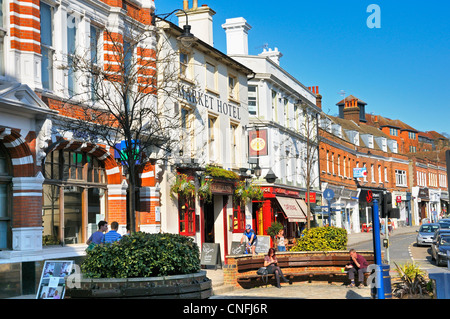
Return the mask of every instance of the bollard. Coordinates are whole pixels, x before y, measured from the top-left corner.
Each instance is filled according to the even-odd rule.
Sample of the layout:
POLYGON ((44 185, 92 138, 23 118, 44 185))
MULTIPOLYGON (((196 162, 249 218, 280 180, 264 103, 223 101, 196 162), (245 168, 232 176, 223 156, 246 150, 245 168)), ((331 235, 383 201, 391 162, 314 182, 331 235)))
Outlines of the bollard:
POLYGON ((445 270, 437 269, 429 269, 428 271, 430 280, 433 280, 433 286, 434 294, 436 297, 436 299, 450 299, 450 272, 444 269, 445 270))
POLYGON ((390 271, 390 266, 387 264, 382 264, 381 266, 377 265, 370 265, 375 267, 375 283, 372 282, 371 293, 371 297, 374 299, 392 299, 392 293, 390 271))

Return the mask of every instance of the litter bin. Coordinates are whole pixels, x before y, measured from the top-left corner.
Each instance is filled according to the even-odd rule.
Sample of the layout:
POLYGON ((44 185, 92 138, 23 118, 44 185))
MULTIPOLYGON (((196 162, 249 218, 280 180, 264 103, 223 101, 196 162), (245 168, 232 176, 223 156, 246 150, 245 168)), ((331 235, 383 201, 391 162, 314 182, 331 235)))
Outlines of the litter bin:
MULTIPOLYGON (((384 299, 392 299, 392 293, 390 271, 390 266, 387 264, 383 264, 381 265, 382 277, 383 285, 384 299)), ((376 283, 374 283, 376 282, 372 283, 371 293, 371 297, 374 299, 382 299, 378 295, 378 291, 376 283)))
POLYGON ((430 269, 429 268, 428 273, 429 278, 433 280, 434 282, 433 286, 434 294, 436 297, 436 299, 450 299, 450 271, 446 270, 434 269, 430 269))

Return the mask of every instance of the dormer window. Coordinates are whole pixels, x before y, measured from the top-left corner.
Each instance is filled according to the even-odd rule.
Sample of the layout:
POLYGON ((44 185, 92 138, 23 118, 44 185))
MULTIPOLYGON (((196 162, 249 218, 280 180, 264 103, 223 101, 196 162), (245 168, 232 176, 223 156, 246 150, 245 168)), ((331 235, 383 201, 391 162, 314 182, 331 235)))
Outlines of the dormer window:
POLYGON ((373 135, 369 134, 365 134, 361 136, 362 139, 365 144, 368 148, 372 148, 373 150, 374 146, 373 135))

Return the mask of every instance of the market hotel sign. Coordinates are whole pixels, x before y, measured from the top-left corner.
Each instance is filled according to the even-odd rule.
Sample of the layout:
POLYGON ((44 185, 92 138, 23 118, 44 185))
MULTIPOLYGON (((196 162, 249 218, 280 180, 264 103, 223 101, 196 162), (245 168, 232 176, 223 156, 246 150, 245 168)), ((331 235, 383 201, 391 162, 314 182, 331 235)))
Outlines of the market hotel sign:
POLYGON ((188 102, 197 106, 202 106, 222 114, 227 115, 237 120, 241 120, 240 106, 235 105, 230 103, 226 103, 215 97, 181 84, 178 84, 178 96, 182 98, 188 102))

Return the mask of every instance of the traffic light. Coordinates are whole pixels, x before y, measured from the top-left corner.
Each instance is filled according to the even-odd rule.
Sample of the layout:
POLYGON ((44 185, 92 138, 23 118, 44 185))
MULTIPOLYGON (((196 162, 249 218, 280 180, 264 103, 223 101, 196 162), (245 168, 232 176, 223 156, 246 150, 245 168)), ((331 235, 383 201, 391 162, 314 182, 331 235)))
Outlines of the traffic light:
POLYGON ((400 209, 398 208, 392 208, 392 206, 389 210, 388 215, 389 218, 400 218, 400 209))
POLYGON ((383 199, 381 207, 382 207, 380 216, 383 218, 390 217, 389 214, 390 210, 392 210, 392 194, 390 193, 386 193, 384 194, 383 195, 383 199))

